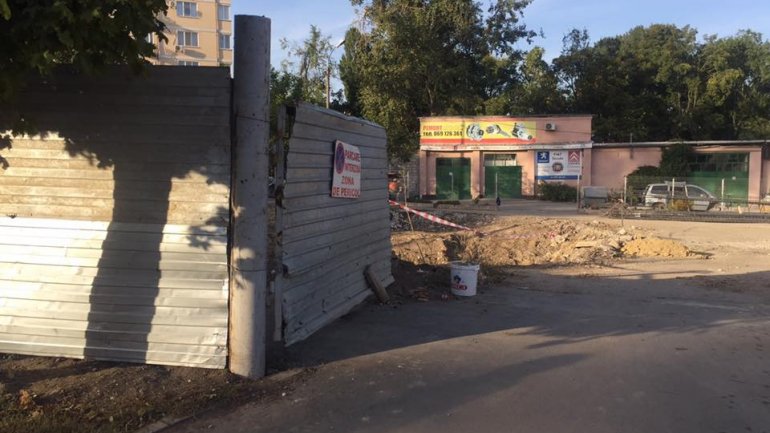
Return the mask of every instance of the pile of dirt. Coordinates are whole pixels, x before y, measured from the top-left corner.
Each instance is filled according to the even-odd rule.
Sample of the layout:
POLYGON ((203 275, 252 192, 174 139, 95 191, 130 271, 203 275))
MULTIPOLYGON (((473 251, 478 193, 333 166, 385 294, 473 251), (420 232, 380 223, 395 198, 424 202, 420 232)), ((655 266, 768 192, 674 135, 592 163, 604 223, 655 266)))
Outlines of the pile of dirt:
POLYGON ((613 259, 625 256, 642 257, 686 257, 692 254, 685 246, 673 241, 650 237, 638 229, 621 229, 596 221, 580 221, 523 217, 503 217, 490 224, 478 227, 483 236, 470 232, 395 232, 392 237, 394 255, 398 260, 418 265, 443 265, 456 260, 478 263, 488 267, 495 267, 564 264, 603 264, 613 259))
POLYGON ((642 257, 656 257, 654 256, 679 258, 689 256, 693 254, 687 247, 675 241, 666 239, 654 238, 637 238, 625 243, 622 248, 622 253, 627 256, 642 257))

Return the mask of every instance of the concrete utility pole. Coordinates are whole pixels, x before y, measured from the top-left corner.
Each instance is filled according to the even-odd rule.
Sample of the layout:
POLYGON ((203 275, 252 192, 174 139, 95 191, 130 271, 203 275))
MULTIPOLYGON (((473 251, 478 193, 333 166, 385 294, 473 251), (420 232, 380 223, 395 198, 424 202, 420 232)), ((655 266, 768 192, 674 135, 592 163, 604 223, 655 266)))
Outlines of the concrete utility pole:
POLYGON ((233 218, 232 235, 230 300, 229 367, 233 373, 252 378, 265 376, 267 263, 267 212, 269 159, 268 154, 269 126, 270 32, 270 20, 264 17, 237 15, 235 19, 234 84, 233 95, 235 123, 234 163, 231 189, 233 218))

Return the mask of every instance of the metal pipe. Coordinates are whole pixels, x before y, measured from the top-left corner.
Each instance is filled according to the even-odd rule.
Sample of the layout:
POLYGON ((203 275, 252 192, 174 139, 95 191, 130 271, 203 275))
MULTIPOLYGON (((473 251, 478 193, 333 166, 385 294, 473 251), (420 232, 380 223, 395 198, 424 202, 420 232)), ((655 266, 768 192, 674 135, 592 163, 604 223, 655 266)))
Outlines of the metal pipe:
POLYGON ((269 113, 270 45, 270 20, 264 17, 237 15, 235 21, 234 79, 233 96, 235 124, 234 163, 231 187, 232 195, 232 242, 230 258, 231 277, 230 290, 230 325, 229 340, 230 370, 236 374, 252 378, 265 376, 267 263, 267 226, 269 113))

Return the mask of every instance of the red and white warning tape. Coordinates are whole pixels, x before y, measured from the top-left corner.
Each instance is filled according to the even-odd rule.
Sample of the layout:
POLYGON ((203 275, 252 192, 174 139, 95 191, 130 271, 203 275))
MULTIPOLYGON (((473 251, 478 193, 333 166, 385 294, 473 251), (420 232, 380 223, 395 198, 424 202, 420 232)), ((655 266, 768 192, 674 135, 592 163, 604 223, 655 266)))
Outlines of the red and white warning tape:
MULTIPOLYGON (((469 227, 456 224, 431 214, 414 209, 389 199, 389 204, 400 208, 407 212, 409 212, 435 223, 451 227, 457 228, 461 230, 470 231, 475 233, 479 236, 487 236, 489 235, 469 227)), ((556 233, 550 232, 549 233, 524 235, 496 235, 492 234, 493 237, 504 239, 522 239, 542 236, 552 238, 556 236, 556 233)))
MULTIPOLYGON (((392 200, 388 200, 390 205, 397 206, 406 211, 414 214, 432 222, 468 231, 476 231, 468 227, 456 224, 425 212, 420 211, 401 204, 392 200)), ((476 232, 479 233, 481 236, 481 232, 476 232)))

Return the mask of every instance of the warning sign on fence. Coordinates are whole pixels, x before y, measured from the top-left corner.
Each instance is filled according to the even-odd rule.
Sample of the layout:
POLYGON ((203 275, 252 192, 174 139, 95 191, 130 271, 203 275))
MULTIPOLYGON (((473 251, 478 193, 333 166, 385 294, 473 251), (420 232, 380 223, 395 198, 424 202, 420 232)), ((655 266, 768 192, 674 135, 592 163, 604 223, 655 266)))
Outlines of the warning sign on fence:
POLYGON ((358 147, 337 140, 335 144, 333 171, 333 177, 331 193, 331 197, 354 199, 360 197, 361 187, 361 154, 358 147))

